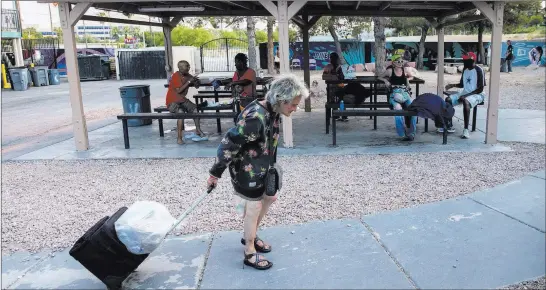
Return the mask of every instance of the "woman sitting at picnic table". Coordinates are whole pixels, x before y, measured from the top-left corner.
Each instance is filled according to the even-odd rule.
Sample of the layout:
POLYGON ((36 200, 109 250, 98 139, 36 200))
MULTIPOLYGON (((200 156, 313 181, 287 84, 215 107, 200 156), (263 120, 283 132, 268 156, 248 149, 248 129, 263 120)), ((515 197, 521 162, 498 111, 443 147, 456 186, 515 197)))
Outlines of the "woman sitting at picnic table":
MULTIPOLYGON (((413 100, 410 94, 409 78, 413 77, 410 72, 405 70, 404 67, 405 62, 401 55, 393 55, 392 58, 393 67, 388 69, 378 78, 385 83, 389 91, 389 103, 392 110, 401 110, 406 108, 411 104, 413 100)), ((405 141, 413 141, 415 136, 416 128, 416 123, 417 117, 413 116, 414 117, 395 116, 395 122, 396 130, 399 136, 404 138, 405 141)))

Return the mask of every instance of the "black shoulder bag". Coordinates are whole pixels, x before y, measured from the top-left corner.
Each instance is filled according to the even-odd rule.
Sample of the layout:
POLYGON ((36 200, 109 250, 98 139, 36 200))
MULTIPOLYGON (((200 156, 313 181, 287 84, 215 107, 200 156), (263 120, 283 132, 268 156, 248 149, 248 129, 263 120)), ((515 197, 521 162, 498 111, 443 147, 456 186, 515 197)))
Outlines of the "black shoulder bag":
POLYGON ((276 151, 277 150, 273 151, 273 131, 275 119, 277 117, 273 117, 270 122, 268 138, 268 150, 270 155, 269 164, 265 177, 264 183, 265 187, 265 191, 266 195, 270 196, 274 196, 278 190, 282 187, 281 175, 279 170, 274 166, 276 151))

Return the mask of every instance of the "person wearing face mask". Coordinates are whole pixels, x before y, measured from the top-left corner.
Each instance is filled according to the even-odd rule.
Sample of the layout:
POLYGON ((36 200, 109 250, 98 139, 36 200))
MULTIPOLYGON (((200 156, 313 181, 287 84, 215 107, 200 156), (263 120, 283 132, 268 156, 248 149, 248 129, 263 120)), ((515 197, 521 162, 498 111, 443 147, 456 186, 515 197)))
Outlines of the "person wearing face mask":
MULTIPOLYGON (((445 101, 451 103, 454 107, 463 103, 464 129, 461 138, 466 139, 470 138, 470 134, 468 129, 470 113, 471 109, 484 101, 485 97, 483 90, 486 84, 485 75, 481 67, 475 65, 476 60, 477 58, 475 53, 471 52, 467 52, 463 57, 464 68, 459 84, 450 84, 446 85, 445 89, 448 90, 455 87, 463 89, 459 92, 451 95, 445 99, 445 101)), ((448 123, 448 132, 454 132, 451 121, 448 123)), ((443 128, 438 128, 437 132, 443 132, 443 128)))
POLYGON ((238 53, 235 57, 235 63, 236 71, 235 71, 231 81, 226 86, 226 90, 232 90, 235 98, 239 100, 240 109, 242 110, 248 104, 253 101, 256 97, 256 86, 257 82, 256 77, 256 73, 253 69, 248 67, 248 60, 247 56, 243 53, 238 53))
MULTIPOLYGON (((392 63, 392 67, 388 68, 378 79, 383 81, 389 90, 389 103, 393 110, 401 110, 406 108, 411 104, 413 99, 410 94, 410 89, 409 80, 412 76, 410 72, 405 70, 404 66, 405 62, 401 55, 394 55, 391 57, 392 63)), ((394 116, 397 134, 406 141, 413 141, 416 133, 416 125, 417 117, 394 116)))
POLYGON ((244 228, 244 236, 241 242, 245 247, 243 263, 256 269, 263 270, 269 269, 273 264, 257 252, 266 253, 271 251, 272 247, 256 235, 257 229, 272 203, 276 200, 278 191, 282 186, 282 176, 278 174, 277 183, 273 189, 266 185, 265 179, 271 167, 278 171, 276 163, 277 147, 279 139, 279 121, 280 115, 289 116, 296 110, 301 100, 308 97, 309 93, 304 83, 294 76, 289 75, 275 79, 272 83, 264 98, 255 100, 244 109, 239 116, 235 127, 230 129, 225 135, 218 147, 216 161, 209 171, 210 175, 207 181, 208 187, 216 187, 224 171, 228 168, 231 178, 231 182, 237 196, 242 199, 244 228))

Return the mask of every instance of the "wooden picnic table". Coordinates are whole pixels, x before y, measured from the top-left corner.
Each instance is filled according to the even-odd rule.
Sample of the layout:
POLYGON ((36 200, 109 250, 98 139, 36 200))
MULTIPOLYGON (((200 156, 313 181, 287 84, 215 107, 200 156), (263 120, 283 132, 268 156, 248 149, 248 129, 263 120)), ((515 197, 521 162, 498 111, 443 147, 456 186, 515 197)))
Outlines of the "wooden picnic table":
MULTIPOLYGON (((463 65, 463 59, 461 58, 445 58, 444 61, 444 65, 455 66, 463 65)), ((433 65, 437 65, 437 62, 433 62, 433 65)))
MULTIPOLYGON (((267 76, 265 77, 257 77, 256 80, 256 84, 258 85, 265 86, 269 84, 269 83, 273 78, 274 77, 267 76)), ((212 86, 212 81, 207 81, 203 82, 201 79, 200 86, 201 87, 202 86, 206 87, 208 86, 212 86)), ((231 80, 231 78, 216 78, 216 80, 224 81, 229 80, 231 80)), ((168 83, 163 85, 165 86, 163 87, 168 88, 169 84, 168 83)), ((193 83, 191 83, 191 86, 193 86, 193 83)), ((199 76, 196 77, 199 78, 199 76)))
MULTIPOLYGON (((330 95, 330 86, 334 85, 355 83, 364 84, 369 84, 369 89, 372 94, 370 97, 370 104, 369 106, 370 110, 377 110, 377 106, 381 107, 383 104, 378 104, 377 99, 379 89, 383 94, 387 94, 387 103, 390 97, 388 96, 384 82, 376 76, 358 76, 354 79, 334 80, 329 80, 325 81, 327 86, 327 100, 325 106, 326 134, 329 134, 330 120, 331 120, 332 112, 335 108, 329 105, 333 103, 333 96, 330 95)), ((416 84, 416 95, 419 95, 419 86, 425 83, 425 80, 415 77, 409 80, 410 84, 416 84)), ((374 119, 374 122, 377 122, 377 116, 370 116, 370 119, 374 119)))

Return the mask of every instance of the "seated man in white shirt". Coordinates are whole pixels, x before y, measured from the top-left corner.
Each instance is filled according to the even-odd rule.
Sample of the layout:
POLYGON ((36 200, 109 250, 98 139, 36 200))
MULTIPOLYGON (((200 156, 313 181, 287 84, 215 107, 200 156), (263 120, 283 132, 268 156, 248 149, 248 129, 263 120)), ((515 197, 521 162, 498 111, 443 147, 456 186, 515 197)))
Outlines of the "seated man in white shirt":
MULTIPOLYGON (((459 92, 446 98, 445 101, 451 103, 454 107, 459 104, 463 104, 464 128, 461 138, 466 139, 470 138, 470 134, 468 128, 471 109, 484 101, 485 95, 483 91, 486 84, 484 71, 480 67, 475 64, 477 58, 476 54, 472 52, 467 52, 463 57, 464 68, 459 84, 450 84, 446 85, 445 89, 448 90, 455 87, 463 89, 459 92)), ((448 127, 448 132, 455 132, 450 121, 448 127)), ((443 128, 438 128, 438 132, 443 132, 443 128)))

